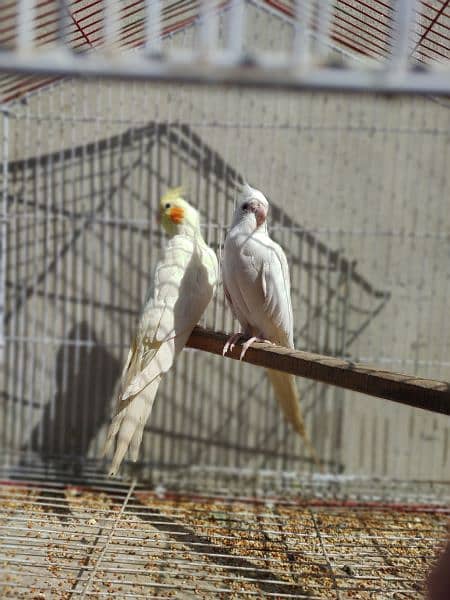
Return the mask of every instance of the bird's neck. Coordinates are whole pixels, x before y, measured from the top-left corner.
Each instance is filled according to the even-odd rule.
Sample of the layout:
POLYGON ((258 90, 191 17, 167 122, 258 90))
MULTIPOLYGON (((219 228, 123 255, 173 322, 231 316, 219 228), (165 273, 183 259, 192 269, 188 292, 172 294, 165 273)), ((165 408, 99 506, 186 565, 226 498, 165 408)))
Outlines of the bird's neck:
POLYGON ((266 222, 262 223, 258 228, 256 225, 256 220, 251 218, 244 218, 240 220, 240 221, 233 225, 232 229, 238 233, 249 235, 260 234, 268 234, 267 226, 266 222))
POLYGON ((199 228, 187 223, 179 224, 174 227, 169 233, 170 237, 175 237, 173 236, 181 235, 192 238, 195 238, 201 235, 199 228))

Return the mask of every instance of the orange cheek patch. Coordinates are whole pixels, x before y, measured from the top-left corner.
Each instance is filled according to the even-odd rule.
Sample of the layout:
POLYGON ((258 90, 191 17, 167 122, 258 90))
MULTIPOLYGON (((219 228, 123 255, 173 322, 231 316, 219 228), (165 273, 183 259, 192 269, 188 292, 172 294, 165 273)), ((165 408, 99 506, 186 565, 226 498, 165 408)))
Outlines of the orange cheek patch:
POLYGON ((172 207, 169 212, 169 216, 172 221, 177 224, 179 224, 183 221, 184 217, 184 209, 180 207, 172 207))

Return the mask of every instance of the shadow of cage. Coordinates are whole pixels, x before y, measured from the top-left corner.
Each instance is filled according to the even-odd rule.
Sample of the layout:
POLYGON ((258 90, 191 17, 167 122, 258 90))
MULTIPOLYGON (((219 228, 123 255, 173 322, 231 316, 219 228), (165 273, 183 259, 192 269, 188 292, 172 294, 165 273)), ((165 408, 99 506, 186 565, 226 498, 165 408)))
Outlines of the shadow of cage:
MULTIPOLYGON (((100 456, 120 366, 164 240, 153 218, 160 198, 168 186, 185 185, 188 196, 200 209, 205 237, 219 257, 243 175, 230 165, 186 124, 152 123, 109 138, 8 164, 8 212, 5 368, 1 383, 4 400, 1 419, 3 446, 26 459, 40 457, 44 463, 56 457, 81 465, 100 456)), ((308 452, 280 415, 270 389, 259 369, 190 350, 183 352, 173 372, 163 382, 143 441, 141 469, 156 465, 179 467, 195 464, 260 468, 311 468, 308 452)), ((296 347, 338 356, 350 356, 353 343, 386 305, 390 293, 376 288, 358 270, 355 262, 329 247, 282 209, 271 197, 271 234, 285 248, 291 269, 293 306, 296 317, 296 347)), ((340 449, 342 445, 342 391, 302 380, 300 384, 307 424, 319 453, 330 470, 341 471, 340 449)), ((208 309, 202 323, 219 330, 235 329, 221 290, 208 309)))

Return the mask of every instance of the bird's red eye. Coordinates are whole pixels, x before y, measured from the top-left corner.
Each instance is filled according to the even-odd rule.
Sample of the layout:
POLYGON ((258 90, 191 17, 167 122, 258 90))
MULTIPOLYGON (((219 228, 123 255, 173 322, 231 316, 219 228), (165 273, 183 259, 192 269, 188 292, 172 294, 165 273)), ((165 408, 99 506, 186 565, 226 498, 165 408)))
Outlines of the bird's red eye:
POLYGON ((247 211, 248 210, 250 205, 248 204, 250 203, 246 202, 242 205, 242 210, 245 211, 247 211))

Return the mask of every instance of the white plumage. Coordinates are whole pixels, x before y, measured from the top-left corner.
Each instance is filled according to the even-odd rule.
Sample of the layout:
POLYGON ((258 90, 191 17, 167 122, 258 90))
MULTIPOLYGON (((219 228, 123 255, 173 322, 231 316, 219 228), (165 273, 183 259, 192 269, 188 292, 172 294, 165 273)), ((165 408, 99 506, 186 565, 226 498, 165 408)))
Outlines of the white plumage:
MULTIPOLYGON (((245 184, 242 191, 242 199, 235 211, 232 225, 225 241, 222 266, 222 271, 225 294, 233 312, 240 323, 244 334, 252 338, 244 344, 241 359, 252 341, 256 339, 266 340, 293 349, 293 316, 290 289, 290 280, 288 263, 283 249, 268 236, 266 220, 269 204, 261 192, 245 184)), ((267 370, 276 397, 287 419, 304 440, 312 456, 316 460, 316 454, 307 434, 300 406, 300 400, 294 376, 273 370, 267 370)), ((234 335, 224 347, 224 355, 233 344, 238 336, 234 335)))
POLYGON ((206 244, 201 236, 197 211, 180 197, 180 188, 168 192, 161 201, 161 221, 170 238, 163 255, 156 268, 153 284, 149 292, 124 368, 118 389, 117 408, 108 433, 104 453, 109 451, 115 439, 117 439, 115 451, 109 475, 116 474, 128 448, 132 461, 137 459, 145 425, 149 417, 161 378, 171 367, 176 357, 185 345, 194 327, 198 322, 212 297, 218 281, 218 262, 215 254, 206 244))

